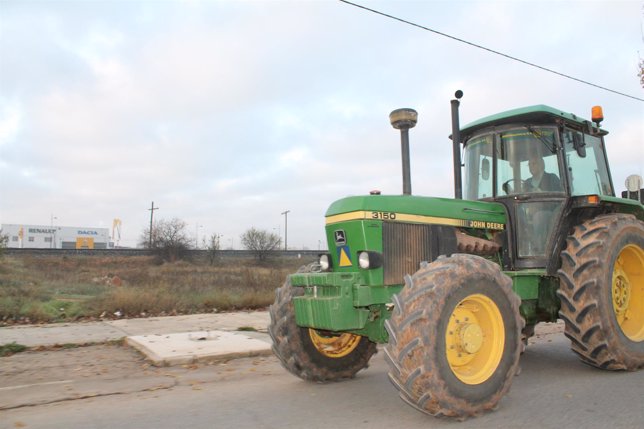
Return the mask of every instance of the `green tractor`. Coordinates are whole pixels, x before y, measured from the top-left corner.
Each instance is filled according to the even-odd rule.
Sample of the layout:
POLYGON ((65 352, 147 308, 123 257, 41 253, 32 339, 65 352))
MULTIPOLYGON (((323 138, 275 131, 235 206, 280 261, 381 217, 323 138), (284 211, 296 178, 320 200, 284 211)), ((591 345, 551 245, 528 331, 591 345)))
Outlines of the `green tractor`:
POLYGON ((288 278, 270 309, 273 351, 287 370, 302 379, 319 382, 349 379, 366 366, 382 343, 389 368, 389 377, 406 403, 429 415, 467 418, 496 408, 517 374, 520 356, 537 323, 563 321, 572 349, 583 362, 602 369, 632 371, 644 366, 644 208, 638 183, 639 200, 616 197, 605 150, 601 108, 593 108, 593 122, 544 105, 521 108, 490 116, 459 128, 458 110, 462 91, 451 101, 455 199, 411 196, 408 130, 416 124, 418 114, 410 108, 391 112, 390 123, 402 133, 403 195, 381 195, 377 190, 368 195, 347 197, 332 203, 326 213, 326 235, 329 253, 288 278))

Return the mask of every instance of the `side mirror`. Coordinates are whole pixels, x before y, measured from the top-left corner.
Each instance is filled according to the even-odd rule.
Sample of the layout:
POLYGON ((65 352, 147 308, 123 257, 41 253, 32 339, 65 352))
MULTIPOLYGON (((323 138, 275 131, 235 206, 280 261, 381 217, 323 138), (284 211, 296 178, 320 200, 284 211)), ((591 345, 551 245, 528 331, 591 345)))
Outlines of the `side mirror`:
POLYGON ((586 156, 585 142, 583 134, 575 132, 572 134, 573 146, 577 153, 581 158, 585 158, 586 156))
POLYGON ((488 158, 484 158, 482 161, 481 166, 481 175, 483 180, 488 180, 490 176, 490 162, 488 158))

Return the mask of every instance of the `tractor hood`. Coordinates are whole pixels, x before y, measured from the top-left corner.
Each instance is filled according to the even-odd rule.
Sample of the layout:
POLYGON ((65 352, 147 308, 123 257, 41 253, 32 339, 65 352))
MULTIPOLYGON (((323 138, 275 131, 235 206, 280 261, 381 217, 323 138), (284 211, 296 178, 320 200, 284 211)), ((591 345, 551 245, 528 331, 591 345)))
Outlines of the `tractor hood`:
POLYGON ((500 203, 442 198, 401 195, 367 195, 348 197, 338 200, 331 204, 326 213, 326 225, 351 220, 378 220, 400 222, 446 225, 468 228, 492 229, 501 230, 505 228, 506 218, 505 209, 500 203))

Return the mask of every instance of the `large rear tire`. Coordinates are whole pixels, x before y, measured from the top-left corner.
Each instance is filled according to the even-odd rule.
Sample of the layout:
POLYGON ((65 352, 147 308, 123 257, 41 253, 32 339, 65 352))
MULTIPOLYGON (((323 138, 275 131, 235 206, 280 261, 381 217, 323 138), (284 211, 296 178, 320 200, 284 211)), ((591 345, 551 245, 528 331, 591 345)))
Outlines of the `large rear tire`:
POLYGON ((523 322, 519 312, 520 299, 512 290, 512 281, 501 272, 498 265, 475 255, 456 254, 450 257, 441 257, 429 264, 425 264, 411 277, 405 279, 406 284, 399 294, 394 296, 394 312, 385 325, 389 335, 389 343, 385 349, 386 359, 390 367, 389 378, 398 389, 403 400, 418 410, 436 416, 463 418, 474 416, 496 408, 500 400, 509 389, 513 378, 517 371, 520 353, 522 349, 521 334, 523 322))
POLYGON ((578 226, 568 238, 566 247, 561 256, 563 264, 558 272, 562 284, 557 293, 561 302, 560 316, 565 322, 565 334, 571 341, 571 349, 586 363, 599 368, 613 370, 634 370, 644 366, 644 224, 630 214, 601 215, 578 226))
POLYGON ((353 378, 357 372, 368 367, 369 360, 377 351, 376 344, 365 337, 349 333, 333 332, 301 327, 296 324, 294 308, 292 301, 294 297, 303 293, 303 289, 292 287, 288 279, 283 286, 276 291, 276 299, 269 311, 271 320, 268 330, 273 342, 273 351, 285 368, 294 375, 305 380, 318 382, 337 381, 353 378))

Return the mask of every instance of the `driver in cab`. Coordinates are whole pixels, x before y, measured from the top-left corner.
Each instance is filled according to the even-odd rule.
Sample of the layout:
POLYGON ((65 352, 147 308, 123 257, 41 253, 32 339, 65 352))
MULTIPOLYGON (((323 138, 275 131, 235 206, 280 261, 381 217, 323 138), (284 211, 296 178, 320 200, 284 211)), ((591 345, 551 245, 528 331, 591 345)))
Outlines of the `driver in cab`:
POLYGON ((561 181, 556 174, 545 172, 545 164, 543 158, 538 155, 532 155, 529 160, 529 169, 532 176, 524 182, 526 192, 541 192, 562 191, 561 181))

